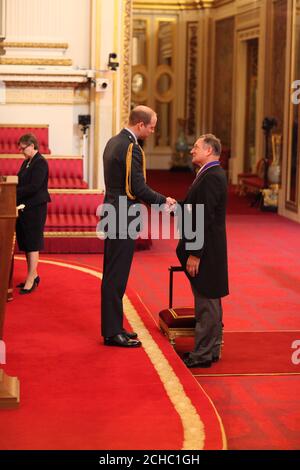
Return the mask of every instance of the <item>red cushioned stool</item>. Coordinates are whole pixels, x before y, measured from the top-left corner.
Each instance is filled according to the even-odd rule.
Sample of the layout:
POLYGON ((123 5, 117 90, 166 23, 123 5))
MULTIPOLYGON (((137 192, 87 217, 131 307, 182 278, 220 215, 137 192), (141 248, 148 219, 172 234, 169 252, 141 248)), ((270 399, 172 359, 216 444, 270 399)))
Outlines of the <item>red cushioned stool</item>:
POLYGON ((192 307, 187 307, 173 308, 173 272, 183 271, 183 268, 180 266, 171 266, 169 269, 170 274, 169 287, 169 308, 163 310, 159 312, 159 325, 161 330, 168 338, 171 344, 175 347, 175 341, 177 337, 183 337, 194 336, 195 323, 194 308, 192 307))

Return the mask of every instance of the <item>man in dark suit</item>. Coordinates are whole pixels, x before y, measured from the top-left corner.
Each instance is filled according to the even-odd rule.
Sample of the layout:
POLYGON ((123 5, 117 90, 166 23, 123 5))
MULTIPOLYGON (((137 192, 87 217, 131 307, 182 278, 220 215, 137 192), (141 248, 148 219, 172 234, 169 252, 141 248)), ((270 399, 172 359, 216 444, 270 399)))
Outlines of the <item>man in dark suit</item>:
POLYGON ((188 227, 183 227, 183 233, 177 247, 177 255, 186 274, 190 281, 194 296, 195 304, 195 346, 193 351, 185 355, 184 362, 189 367, 210 367, 212 363, 218 361, 220 357, 222 338, 222 312, 221 297, 228 295, 228 277, 227 254, 226 229, 225 223, 227 196, 227 182, 225 172, 220 166, 221 143, 213 134, 206 134, 199 138, 191 151, 193 157, 192 162, 200 168, 194 181, 183 203, 184 208, 191 216, 182 219, 187 223, 186 219, 191 220, 192 228, 188 227), (196 213, 198 205, 204 205, 204 221, 199 221, 196 213), (194 242, 202 229, 204 238, 202 247, 194 242), (194 240, 188 240, 185 234, 189 228, 189 232, 196 234, 194 240))
POLYGON ((115 209, 117 225, 105 228, 106 235, 104 249, 103 274, 101 293, 101 327, 104 344, 108 346, 135 347, 141 346, 136 333, 126 331, 123 327, 123 299, 133 257, 135 241, 129 232, 129 226, 133 219, 133 216, 125 217, 132 208, 140 201, 150 204, 174 204, 175 200, 152 190, 146 183, 146 168, 145 155, 137 140, 144 140, 154 132, 157 120, 156 114, 152 109, 145 106, 138 106, 130 112, 128 127, 124 128, 120 133, 109 140, 105 148, 103 157, 104 163, 104 174, 106 190, 105 194, 104 205, 110 205, 115 209), (120 216, 126 221, 122 224, 118 222, 120 216))

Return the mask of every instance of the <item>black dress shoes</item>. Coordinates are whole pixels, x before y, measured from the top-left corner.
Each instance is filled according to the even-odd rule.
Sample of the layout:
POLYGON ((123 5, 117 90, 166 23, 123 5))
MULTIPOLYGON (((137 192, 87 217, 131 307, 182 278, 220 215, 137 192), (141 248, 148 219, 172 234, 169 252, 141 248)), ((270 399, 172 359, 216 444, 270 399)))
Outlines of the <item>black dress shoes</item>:
MULTIPOLYGON (((185 352, 184 354, 183 352, 182 358, 184 362, 188 359, 189 359, 193 360, 190 357, 190 352, 185 352)), ((220 359, 220 357, 218 356, 212 356, 212 358, 211 362, 213 363, 215 363, 219 361, 220 359)), ((206 362, 210 362, 211 361, 204 361, 206 362)))
POLYGON ((21 288, 19 292, 22 295, 28 294, 32 292, 36 287, 35 281, 34 283, 33 281, 32 287, 29 289, 21 288))
POLYGON ((39 276, 37 276, 34 280, 31 288, 29 289, 25 289, 24 287, 20 289, 19 293, 22 295, 31 293, 36 287, 38 287, 40 280, 39 276))
POLYGON ((130 339, 136 339, 138 336, 136 332, 129 332, 124 329, 122 333, 130 339))
MULTIPOLYGON (((36 285, 37 286, 38 286, 40 282, 40 278, 38 275, 34 280, 34 281, 36 285)), ((21 282, 23 283, 19 283, 18 285, 15 286, 18 288, 24 288, 25 284, 25 282, 21 282)))
POLYGON ((104 340, 104 345, 109 346, 129 347, 130 348, 139 347, 143 344, 138 340, 134 339, 130 339, 125 333, 120 333, 120 334, 110 337, 105 337, 104 340))
POLYGON ((197 361, 194 359, 190 357, 187 357, 183 359, 183 361, 188 368, 207 368, 211 367, 212 361, 197 361))

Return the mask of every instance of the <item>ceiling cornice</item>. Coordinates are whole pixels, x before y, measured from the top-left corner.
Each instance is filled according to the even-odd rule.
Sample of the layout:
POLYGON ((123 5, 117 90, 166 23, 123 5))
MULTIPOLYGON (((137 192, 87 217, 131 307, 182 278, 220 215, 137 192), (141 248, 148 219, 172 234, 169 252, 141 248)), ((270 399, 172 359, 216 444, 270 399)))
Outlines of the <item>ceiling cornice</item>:
POLYGON ((199 10, 207 8, 212 8, 215 0, 153 0, 133 0, 133 8, 140 10, 146 9, 147 10, 199 10))

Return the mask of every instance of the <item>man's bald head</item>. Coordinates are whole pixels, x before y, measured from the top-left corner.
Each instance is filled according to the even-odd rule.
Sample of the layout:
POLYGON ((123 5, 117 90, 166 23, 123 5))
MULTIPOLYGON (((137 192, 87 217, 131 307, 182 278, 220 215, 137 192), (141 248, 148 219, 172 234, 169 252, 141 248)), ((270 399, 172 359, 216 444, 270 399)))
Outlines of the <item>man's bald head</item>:
POLYGON ((132 110, 129 117, 129 124, 130 126, 134 126, 139 123, 143 123, 146 127, 151 121, 152 117, 157 115, 156 114, 154 110, 153 110, 149 107, 143 105, 139 105, 132 109, 132 110))

